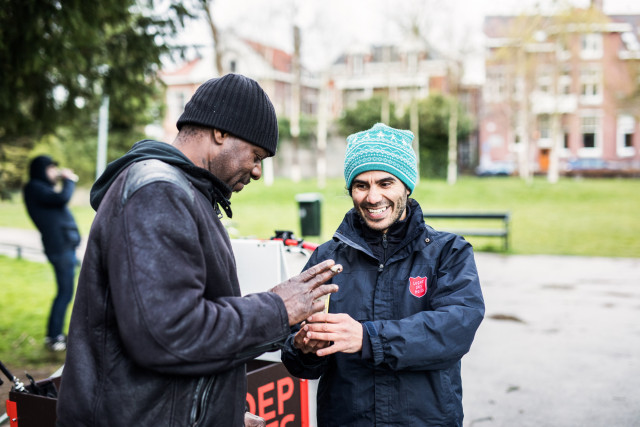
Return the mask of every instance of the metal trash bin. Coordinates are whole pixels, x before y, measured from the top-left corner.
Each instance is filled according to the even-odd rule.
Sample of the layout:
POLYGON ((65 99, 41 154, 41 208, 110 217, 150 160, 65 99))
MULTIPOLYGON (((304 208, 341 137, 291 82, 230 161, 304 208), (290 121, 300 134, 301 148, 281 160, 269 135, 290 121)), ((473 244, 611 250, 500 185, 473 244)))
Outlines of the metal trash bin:
POLYGON ((322 195, 319 193, 302 193, 295 196, 297 203, 298 201, 301 233, 302 236, 321 236, 321 209, 322 195))

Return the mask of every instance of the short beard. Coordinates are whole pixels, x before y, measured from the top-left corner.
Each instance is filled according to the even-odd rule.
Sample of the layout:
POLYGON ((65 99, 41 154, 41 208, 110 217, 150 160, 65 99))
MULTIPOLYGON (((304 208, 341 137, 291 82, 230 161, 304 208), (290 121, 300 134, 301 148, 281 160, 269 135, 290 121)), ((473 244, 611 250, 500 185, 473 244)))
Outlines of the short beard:
MULTIPOLYGON (((406 209, 409 201, 408 195, 404 199, 404 203, 402 203, 400 208, 399 208, 396 216, 393 221, 386 230, 389 230, 393 225, 397 223, 402 216, 406 209)), ((376 231, 382 232, 382 230, 377 230, 369 226, 369 224, 364 217, 360 207, 354 202, 354 209, 363 224, 370 229, 376 231)))

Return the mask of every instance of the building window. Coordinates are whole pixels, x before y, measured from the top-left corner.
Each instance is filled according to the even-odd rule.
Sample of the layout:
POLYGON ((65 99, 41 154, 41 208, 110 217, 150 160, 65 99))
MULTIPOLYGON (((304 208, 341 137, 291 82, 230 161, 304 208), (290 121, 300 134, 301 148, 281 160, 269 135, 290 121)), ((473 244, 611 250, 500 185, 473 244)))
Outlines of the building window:
POLYGON ((558 93, 562 95, 567 95, 571 94, 571 68, 564 68, 558 80, 558 93))
POLYGON ((593 59, 598 59, 602 58, 603 54, 603 38, 601 33, 590 33, 581 35, 581 58, 586 60, 593 59))
POLYGON ((235 60, 230 60, 229 65, 229 71, 230 73, 234 73, 237 72, 237 64, 235 60))
POLYGON ((363 74, 364 68, 364 60, 363 55, 359 54, 355 54, 352 58, 352 64, 353 68, 352 69, 352 73, 355 75, 359 75, 363 74))
POLYGON ((550 124, 550 119, 549 115, 544 114, 546 115, 540 115, 539 118, 539 127, 540 139, 550 139, 551 137, 550 124))
POLYGON ((569 150, 569 140, 570 136, 569 132, 565 130, 563 136, 563 147, 565 150, 569 150))
POLYGON ((172 120, 176 120, 182 113, 186 104, 189 95, 183 91, 179 90, 174 92, 170 98, 170 102, 169 106, 170 110, 170 117, 172 117, 172 120))
POLYGON ((599 155, 601 150, 600 143, 601 136, 600 121, 599 115, 591 113, 582 116, 581 121, 582 150, 580 150, 580 154, 590 156, 588 155, 595 156, 599 155))
POLYGON ((602 97, 601 68, 596 65, 585 66, 580 72, 581 100, 582 104, 600 104, 602 101, 602 97))
POLYGON ((633 147, 633 134, 629 133, 625 133, 627 134, 624 134, 624 146, 625 148, 629 148, 633 147))
POLYGON ((549 93, 552 86, 552 75, 549 69, 543 69, 539 74, 537 80, 537 88, 540 92, 545 93, 549 93))
POLYGON ((571 52, 568 45, 567 40, 563 38, 557 42, 556 49, 556 55, 557 59, 563 61, 567 60, 571 58, 571 52))
POLYGON ((627 157, 635 155, 635 149, 633 144, 635 125, 635 121, 633 117, 628 115, 623 115, 618 117, 617 122, 617 154, 621 157, 627 157))
POLYGON ((595 148, 595 132, 591 131, 586 131, 584 132, 583 133, 583 144, 584 148, 595 148))
POLYGON ((506 81, 504 72, 501 70, 492 70, 487 73, 487 78, 486 83, 484 89, 484 96, 488 102, 497 102, 501 101, 505 98, 506 92, 506 81))

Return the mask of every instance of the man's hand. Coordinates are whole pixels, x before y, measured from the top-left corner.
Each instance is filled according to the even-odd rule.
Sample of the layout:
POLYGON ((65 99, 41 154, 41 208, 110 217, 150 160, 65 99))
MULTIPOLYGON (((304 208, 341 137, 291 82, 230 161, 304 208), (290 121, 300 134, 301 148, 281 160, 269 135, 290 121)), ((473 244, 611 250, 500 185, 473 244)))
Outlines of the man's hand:
POLYGON ((305 328, 306 322, 302 322, 300 330, 295 335, 293 344, 296 348, 301 350, 304 354, 313 353, 322 348, 329 346, 330 342, 325 341, 311 340, 307 337, 307 332, 305 328))
MULTIPOLYGON (((317 313, 307 319, 307 323, 302 326, 300 332, 295 336, 294 343, 301 335, 302 345, 310 348, 314 347, 318 349, 315 354, 318 356, 326 356, 337 352, 352 353, 359 352, 362 348, 363 332, 361 323, 355 320, 348 315, 343 313, 336 314, 330 313, 317 313), (304 336, 301 334, 304 330, 304 336)), ((303 348, 299 347, 304 352, 303 348)))
POLYGON ((70 180, 74 182, 78 182, 78 177, 72 170, 68 169, 61 169, 60 172, 60 176, 61 178, 70 180))
POLYGON ((279 295, 283 300, 288 314, 290 326, 295 325, 313 314, 318 312, 324 310, 324 303, 316 300, 324 295, 338 291, 338 286, 334 284, 323 284, 342 271, 342 266, 337 264, 332 260, 327 260, 318 264, 280 284, 270 290, 279 295))
POLYGON ((265 427, 266 425, 266 421, 262 418, 249 412, 245 412, 244 421, 244 426, 247 427, 265 427))

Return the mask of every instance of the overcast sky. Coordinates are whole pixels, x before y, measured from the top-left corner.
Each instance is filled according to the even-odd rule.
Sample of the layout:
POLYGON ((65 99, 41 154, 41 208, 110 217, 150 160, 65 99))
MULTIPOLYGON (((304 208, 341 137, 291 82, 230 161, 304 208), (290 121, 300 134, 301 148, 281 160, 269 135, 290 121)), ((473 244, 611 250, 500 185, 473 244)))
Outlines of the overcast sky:
MULTIPOLYGON (((231 29, 239 35, 292 52, 292 24, 296 19, 302 31, 302 56, 304 65, 316 71, 327 67, 340 52, 359 44, 378 44, 386 42, 397 42, 404 34, 399 28, 399 24, 405 22, 413 16, 419 16, 421 21, 427 23, 426 30, 432 32, 431 38, 436 40, 437 48, 447 50, 458 49, 462 47, 479 49, 482 45, 482 23, 484 15, 499 14, 518 14, 534 8, 537 3, 542 10, 548 10, 558 4, 570 4, 580 7, 587 7, 591 0, 269 0, 214 0, 215 23, 222 29, 231 29)), ((604 0, 604 12, 616 14, 640 14, 640 0, 604 0)), ((189 25, 183 36, 183 40, 209 44, 210 37, 206 25, 200 22, 189 25)))

